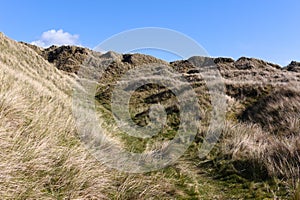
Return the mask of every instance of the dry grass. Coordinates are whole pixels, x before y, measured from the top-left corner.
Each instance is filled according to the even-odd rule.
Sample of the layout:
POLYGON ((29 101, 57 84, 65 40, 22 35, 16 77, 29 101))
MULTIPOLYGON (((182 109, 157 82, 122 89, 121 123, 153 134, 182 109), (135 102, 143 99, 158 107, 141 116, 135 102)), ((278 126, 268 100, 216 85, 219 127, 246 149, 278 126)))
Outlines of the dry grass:
POLYGON ((284 87, 280 87, 274 88, 270 94, 263 97, 248 107, 242 114, 240 118, 244 121, 249 121, 261 125, 264 129, 272 134, 283 135, 295 135, 299 134, 300 128, 299 124, 300 114, 299 115, 300 102, 299 104, 300 99, 299 90, 291 85, 287 85, 284 87))
POLYGON ((145 174, 133 175, 118 172, 107 168, 88 153, 79 140, 72 112, 72 84, 76 84, 71 77, 47 62, 35 52, 26 46, 13 41, 0 34, 0 78, 1 82, 0 89, 0 143, 1 147, 0 156, 0 199, 169 199, 173 196, 185 196, 182 188, 177 189, 176 184, 181 181, 160 172, 149 175, 145 174))
MULTIPOLYGON (((199 162, 194 156, 197 146, 192 146, 186 156, 190 153, 192 157, 182 158, 174 165, 160 171, 146 174, 138 174, 132 175, 115 171, 107 168, 90 155, 81 144, 78 135, 72 113, 72 84, 76 84, 72 77, 57 69, 28 47, 10 40, 0 34, 0 107, 0 195, 2 199, 166 199, 177 198, 220 199, 233 196, 232 190, 226 186, 227 193, 223 192, 224 185, 208 176, 202 175, 204 169, 197 168, 195 164, 199 162)), ((269 95, 261 102, 251 102, 251 112, 258 108, 259 113, 254 111, 251 119, 246 119, 246 123, 232 122, 227 122, 223 129, 223 137, 219 144, 217 160, 229 162, 237 174, 251 180, 275 177, 289 184, 289 190, 297 194, 300 176, 299 166, 300 160, 299 111, 295 110, 299 107, 297 94, 291 101, 290 96, 281 95, 280 91, 274 95, 270 94, 269 88, 262 88, 267 91, 262 96, 269 95), (273 110, 281 111, 278 119, 282 124, 278 125, 273 122, 273 110), (283 124, 289 134, 273 134, 273 130, 279 131, 283 124), (287 102, 291 106, 285 110, 287 102)), ((227 96, 235 105, 240 106, 239 111, 243 110, 247 105, 242 105, 236 98, 227 96)), ((120 64, 119 68, 130 68, 130 64, 120 64)), ((128 61, 137 63, 138 58, 132 57, 128 61)), ((236 190, 237 197, 242 197, 241 190, 236 190)), ((208 102, 205 95, 203 102, 208 102)), ((107 129, 115 130, 114 126, 107 129)), ((250 77, 250 72, 244 76, 250 77)), ((260 78, 253 83, 260 82, 260 78)), ((296 200, 299 196, 295 195, 296 200)))
POLYGON ((71 105, 70 88, 71 80, 26 47, 4 38, 1 34, 0 43, 1 50, 0 65, 0 77, 1 83, 6 83, 0 85, 0 138, 1 150, 0 195, 2 199, 56 199, 67 198, 71 199, 78 198, 84 199, 88 198, 95 199, 103 198, 108 195, 107 189, 111 188, 112 179, 109 171, 99 164, 81 146, 76 136, 76 132, 71 112, 71 105))
POLYGON ((220 143, 220 153, 218 156, 219 162, 226 159, 231 165, 230 165, 234 172, 250 180, 264 180, 276 178, 282 181, 290 191, 292 193, 296 191, 300 176, 300 147, 299 142, 300 136, 298 135, 289 136, 289 137, 273 135, 263 130, 260 126, 252 124, 230 123, 228 122, 223 129, 224 133, 224 137, 220 143))

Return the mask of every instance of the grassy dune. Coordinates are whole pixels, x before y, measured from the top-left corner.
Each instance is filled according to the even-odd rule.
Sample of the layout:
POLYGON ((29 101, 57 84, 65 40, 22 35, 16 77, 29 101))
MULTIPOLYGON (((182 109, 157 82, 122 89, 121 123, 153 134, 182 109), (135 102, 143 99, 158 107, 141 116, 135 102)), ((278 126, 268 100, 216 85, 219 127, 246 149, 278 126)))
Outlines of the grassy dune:
POLYGON ((8 39, 1 35, 0 42, 1 53, 0 57, 1 63, 0 77, 1 81, 0 91, 1 145, 1 172, 0 197, 6 199, 33 199, 44 198, 48 199, 77 198, 101 198, 108 195, 106 189, 111 187, 112 180, 109 171, 95 161, 80 145, 79 141, 76 137, 76 132, 71 111, 71 79, 51 65, 29 48, 8 39))
MULTIPOLYGON (((197 151, 201 146, 201 136, 207 130, 205 126, 201 129, 195 141, 184 155, 174 164, 158 171, 141 174, 130 174, 107 168, 104 164, 97 161, 81 144, 72 113, 72 88, 76 82, 73 77, 64 71, 60 70, 35 51, 24 44, 18 43, 0 34, 0 147, 0 199, 251 199, 300 198, 297 194, 299 179, 300 148, 299 137, 299 98, 297 89, 287 94, 267 88, 265 93, 257 99, 240 99, 229 103, 228 121, 223 128, 223 133, 222 137, 211 153, 205 159, 199 160, 197 151), (278 110, 277 119, 272 115, 278 110), (284 131, 279 128, 285 126, 284 131)), ((98 101, 103 104, 98 109, 109 130, 115 130, 111 121, 110 112, 104 101, 98 101)), ((131 137, 124 137, 119 138, 129 150, 133 142, 131 137)))

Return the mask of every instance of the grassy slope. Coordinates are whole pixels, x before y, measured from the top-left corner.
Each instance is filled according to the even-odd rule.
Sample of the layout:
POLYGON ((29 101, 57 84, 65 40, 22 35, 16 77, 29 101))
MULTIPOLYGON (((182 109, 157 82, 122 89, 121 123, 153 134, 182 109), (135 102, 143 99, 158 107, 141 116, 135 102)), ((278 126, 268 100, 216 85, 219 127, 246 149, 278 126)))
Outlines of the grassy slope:
POLYGON ((75 136, 75 128, 71 113, 71 81, 68 76, 63 74, 26 46, 19 44, 0 35, 0 77, 1 81, 0 90, 0 136, 1 150, 0 154, 1 160, 1 172, 0 197, 6 199, 31 199, 44 198, 48 199, 67 198, 87 198, 89 197, 100 198, 109 194, 104 194, 104 190, 111 187, 111 182, 110 173, 93 159, 87 153, 80 145, 79 141, 75 136))
POLYGON ((71 95, 71 84, 75 84, 71 78, 51 65, 29 48, 13 41, 0 34, 0 78, 1 82, 0 89, 0 143, 1 147, 0 158, 0 195, 2 199, 103 199, 107 198, 120 199, 226 199, 275 197, 270 187, 263 182, 246 180, 240 177, 233 177, 217 178, 213 167, 214 163, 220 163, 213 158, 199 167, 199 161, 196 154, 197 144, 192 145, 188 152, 174 165, 159 171, 146 174, 127 174, 108 169, 98 162, 85 151, 76 135, 74 120, 71 111, 72 100, 71 95))
MULTIPOLYGON (((73 199, 77 198, 82 199, 100 199, 107 198, 120 199, 163 198, 188 197, 189 193, 185 181, 186 175, 183 175, 174 167, 151 174, 141 175, 130 175, 107 169, 93 158, 81 146, 76 134, 75 126, 71 112, 71 86, 74 82, 69 77, 51 65, 29 48, 25 46, 10 40, 1 34, 0 39, 0 77, 1 81, 0 90, 0 138, 1 148, 0 195, 2 199, 73 199)), ((206 190, 205 198, 218 193, 213 185, 207 184, 210 190, 206 190)))

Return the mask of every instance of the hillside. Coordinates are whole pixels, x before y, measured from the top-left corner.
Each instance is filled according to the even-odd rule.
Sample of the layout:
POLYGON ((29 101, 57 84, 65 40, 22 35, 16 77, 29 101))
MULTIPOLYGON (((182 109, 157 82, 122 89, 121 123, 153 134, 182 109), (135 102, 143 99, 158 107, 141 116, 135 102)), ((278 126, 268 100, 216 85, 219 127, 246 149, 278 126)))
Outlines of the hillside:
MULTIPOLYGON (((176 61, 169 63, 151 56, 139 54, 121 54, 114 52, 103 54, 85 48, 72 46, 54 46, 44 49, 25 43, 13 41, 0 33, 0 120, 0 143, 1 147, 0 196, 4 199, 164 199, 282 199, 299 198, 300 158, 299 132, 300 128, 300 107, 299 100, 300 64, 295 61, 285 67, 254 58, 242 58, 235 60, 228 58, 215 58, 193 57, 187 60, 176 61), (119 130, 112 114, 112 99, 119 80, 129 71, 142 69, 153 64, 168 66, 159 70, 159 74, 175 78, 180 75, 189 85, 195 93, 199 106, 200 117, 196 136, 187 151, 175 162, 163 169, 145 173, 128 173, 109 168, 103 160, 99 162, 82 144, 78 124, 72 109, 74 105, 74 88, 82 88, 78 79, 92 76, 97 85, 94 97, 99 122, 105 129, 105 136, 118 147, 137 153, 148 151, 154 152, 174 138, 180 126, 180 110, 178 96, 170 88, 157 84, 149 83, 136 88, 129 100, 129 109, 132 120, 141 127, 147 126, 151 120, 151 106, 161 104, 166 110, 166 123, 157 136, 143 139, 129 135, 119 130), (210 77, 202 75, 211 64, 218 69, 222 81, 221 90, 225 93, 212 92, 226 103, 225 123, 221 125, 221 137, 208 156, 199 158, 198 154, 207 131, 219 131, 207 128, 212 117, 213 102, 209 88, 206 84, 210 77), (197 61, 201 61, 202 69, 194 65, 197 61), (100 64, 108 60, 113 60, 104 66, 100 64)), ((186 86, 184 81, 178 81, 175 89, 186 86)), ((123 80, 122 84, 132 90, 129 80, 123 80)), ((128 76, 133 79, 141 78, 144 74, 128 76)), ((179 98, 185 98, 184 94, 179 98)))

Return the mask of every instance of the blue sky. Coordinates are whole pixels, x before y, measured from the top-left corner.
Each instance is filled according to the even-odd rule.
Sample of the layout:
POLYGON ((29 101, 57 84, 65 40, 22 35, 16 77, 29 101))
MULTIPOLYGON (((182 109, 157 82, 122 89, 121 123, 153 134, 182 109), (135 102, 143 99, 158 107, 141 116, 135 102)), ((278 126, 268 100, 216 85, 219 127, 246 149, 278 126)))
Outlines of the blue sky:
POLYGON ((177 1, 165 0, 139 1, 135 0, 127 1, 60 1, 53 0, 35 1, 31 0, 21 1, 9 0, 1 2, 0 23, 0 31, 16 40, 30 42, 36 41, 43 42, 43 33, 54 29, 56 34, 60 32, 64 37, 68 37, 71 42, 92 48, 113 35, 126 30, 145 27, 161 27, 176 30, 194 39, 206 49, 210 56, 221 56, 237 58, 243 56, 260 58, 286 66, 292 60, 300 60, 300 1, 258 0, 230 0, 226 1, 206 0, 177 1))

